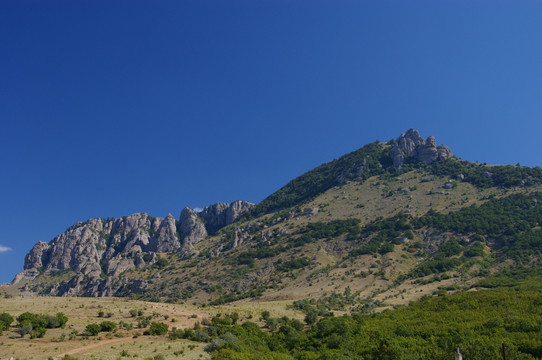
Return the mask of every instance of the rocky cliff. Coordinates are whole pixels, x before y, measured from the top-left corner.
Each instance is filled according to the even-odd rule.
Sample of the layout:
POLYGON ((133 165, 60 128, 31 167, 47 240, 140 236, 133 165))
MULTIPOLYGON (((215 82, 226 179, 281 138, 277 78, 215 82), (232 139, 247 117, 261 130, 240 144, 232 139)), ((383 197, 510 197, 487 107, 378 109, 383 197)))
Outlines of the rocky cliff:
POLYGON ((116 219, 103 219, 97 218, 77 223, 53 239, 50 243, 38 242, 25 257, 24 270, 15 277, 13 283, 17 284, 24 279, 32 279, 41 274, 50 274, 62 272, 74 274, 71 278, 61 284, 56 284, 47 291, 53 295, 111 296, 128 287, 133 292, 137 292, 137 287, 144 287, 144 283, 128 284, 121 276, 124 272, 152 264, 157 260, 156 253, 171 252, 179 252, 188 257, 194 254, 193 245, 219 229, 234 222, 243 213, 255 204, 244 201, 236 201, 230 204, 222 203, 207 206, 201 214, 197 214, 191 209, 187 207, 182 210, 178 221, 170 214, 164 218, 152 217, 145 213, 138 213, 116 219))

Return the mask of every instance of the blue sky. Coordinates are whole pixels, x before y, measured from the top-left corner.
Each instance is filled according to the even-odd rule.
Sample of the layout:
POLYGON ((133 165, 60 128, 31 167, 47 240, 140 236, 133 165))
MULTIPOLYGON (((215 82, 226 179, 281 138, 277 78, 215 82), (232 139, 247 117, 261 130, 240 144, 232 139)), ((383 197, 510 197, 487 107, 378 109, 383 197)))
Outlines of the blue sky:
POLYGON ((52 1, 5 1, 0 4, 0 163, 0 282, 10 281, 23 265, 24 256, 38 240, 48 241, 72 224, 93 217, 114 217, 145 211, 155 216, 178 215, 183 206, 202 207, 218 201, 249 200, 257 203, 299 174, 375 140, 387 141, 414 126, 425 137, 433 135, 463 159, 498 164, 541 165, 542 110, 542 1, 241 1, 52 1))

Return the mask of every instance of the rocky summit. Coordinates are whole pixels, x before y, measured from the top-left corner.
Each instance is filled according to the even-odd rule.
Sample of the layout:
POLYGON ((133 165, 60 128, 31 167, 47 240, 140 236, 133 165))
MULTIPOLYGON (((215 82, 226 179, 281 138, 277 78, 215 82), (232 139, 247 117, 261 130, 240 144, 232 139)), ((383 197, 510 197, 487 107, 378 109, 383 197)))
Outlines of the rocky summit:
POLYGON ((452 151, 445 145, 436 146, 436 141, 434 136, 429 136, 425 141, 420 135, 418 131, 411 128, 407 132, 400 135, 390 152, 390 156, 392 157, 394 166, 399 167, 399 168, 404 164, 405 160, 409 158, 429 164, 439 160, 445 160, 453 156, 452 151))

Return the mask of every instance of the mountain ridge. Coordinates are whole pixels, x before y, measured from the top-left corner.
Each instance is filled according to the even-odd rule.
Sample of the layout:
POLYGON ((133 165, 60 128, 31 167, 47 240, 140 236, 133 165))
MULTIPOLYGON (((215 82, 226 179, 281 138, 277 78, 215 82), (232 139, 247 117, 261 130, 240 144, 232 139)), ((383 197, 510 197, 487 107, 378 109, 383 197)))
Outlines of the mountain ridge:
MULTIPOLYGON (((101 240, 99 226, 86 230, 87 236, 95 236, 105 252, 82 246, 80 253, 92 252, 94 261, 56 262, 62 266, 44 266, 43 254, 49 244, 38 243, 28 256, 28 265, 13 283, 23 290, 42 294, 98 296, 128 296, 158 301, 182 302, 187 301, 215 304, 259 297, 266 299, 328 298, 332 294, 337 296, 348 288, 356 294, 356 301, 368 309, 374 306, 396 306, 405 297, 403 291, 415 299, 442 288, 467 287, 501 268, 518 262, 522 255, 537 264, 529 249, 511 247, 520 257, 503 249, 510 244, 536 244, 538 221, 525 223, 516 218, 509 218, 509 228, 493 235, 480 227, 479 234, 441 227, 433 214, 463 214, 462 210, 474 205, 473 217, 488 222, 496 215, 482 206, 488 202, 500 209, 507 205, 497 202, 516 194, 528 197, 511 201, 538 204, 542 180, 542 169, 508 165, 490 166, 456 159, 448 147, 437 144, 434 137, 422 138, 416 130, 411 129, 388 143, 374 142, 297 177, 257 205, 245 202, 211 204, 198 214, 186 207, 177 221, 171 215, 164 219, 139 215, 134 221, 140 225, 126 227, 117 234, 107 230, 101 240), (507 232, 517 234, 517 239, 508 237, 507 232), (450 259, 443 255, 450 250, 450 259)), ((517 211, 528 214, 529 208, 524 206, 517 211)), ((113 230, 113 223, 105 227, 113 230)))
POLYGON ((194 245, 207 236, 206 222, 212 224, 209 228, 210 232, 216 231, 216 227, 223 227, 233 222, 245 211, 252 207, 252 203, 238 200, 231 203, 218 203, 206 207, 200 215, 187 207, 182 210, 178 222, 170 213, 164 218, 150 216, 145 213, 136 213, 116 219, 93 218, 73 225, 63 233, 55 237, 49 244, 42 241, 36 243, 25 257, 24 270, 16 276, 12 283, 15 285, 24 279, 31 280, 41 274, 49 274, 56 271, 67 271, 72 270, 76 273, 84 274, 84 278, 75 276, 65 289, 59 289, 58 295, 68 295, 77 293, 82 290, 81 283, 86 282, 85 296, 111 295, 113 290, 103 284, 103 274, 116 277, 126 271, 150 264, 154 264, 157 260, 155 253, 178 252, 186 256, 194 255, 194 245))

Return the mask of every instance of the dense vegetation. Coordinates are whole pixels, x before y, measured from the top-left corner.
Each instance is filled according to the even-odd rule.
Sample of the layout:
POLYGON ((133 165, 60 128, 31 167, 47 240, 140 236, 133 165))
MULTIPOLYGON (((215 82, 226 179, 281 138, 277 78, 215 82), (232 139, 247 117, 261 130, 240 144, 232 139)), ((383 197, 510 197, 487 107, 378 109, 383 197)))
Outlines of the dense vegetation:
MULTIPOLYGON (((542 194, 537 192, 529 195, 517 194, 499 199, 493 199, 480 206, 473 206, 445 214, 430 210, 425 216, 414 218, 407 214, 401 213, 393 217, 385 219, 379 219, 362 228, 360 241, 366 241, 362 246, 351 251, 350 256, 358 256, 362 254, 383 254, 393 250, 393 245, 401 243, 401 239, 413 239, 413 230, 419 230, 426 227, 446 232, 451 232, 465 237, 460 239, 452 239, 441 245, 439 250, 413 272, 413 276, 423 276, 456 268, 470 259, 476 257, 484 257, 486 246, 490 247, 498 257, 513 259, 517 265, 527 264, 542 253, 542 232, 539 228, 542 224, 542 194)), ((417 242, 411 245, 415 247, 422 247, 421 243, 417 242)))
POLYGON ((212 355, 212 359, 405 359, 450 359, 458 346, 466 359, 501 359, 503 343, 506 347, 506 359, 542 359, 542 296, 539 292, 497 289, 489 291, 473 292, 429 298, 401 309, 370 315, 355 314, 339 317, 327 316, 318 318, 318 313, 304 319, 307 325, 303 326, 299 321, 286 318, 271 318, 267 312, 261 314, 269 331, 262 331, 256 324, 249 322, 239 325, 229 317, 214 317, 206 328, 198 326, 195 330, 175 330, 169 337, 190 339, 209 343, 206 348, 212 355))
POLYGON ((538 167, 533 168, 519 165, 514 166, 510 165, 490 166, 451 158, 444 161, 435 162, 431 167, 433 174, 441 176, 444 175, 454 176, 463 175, 463 181, 468 182, 479 188, 523 186, 528 186, 540 184, 542 179, 542 168, 538 167))
MULTIPOLYGON (((64 328, 68 320, 68 318, 62 313, 57 313, 56 315, 36 314, 28 312, 24 312, 17 317, 17 323, 15 331, 18 334, 22 337, 29 334, 31 339, 38 338, 42 338, 45 334, 47 329, 60 328, 64 328)), ((7 330, 13 321, 13 317, 6 313, 0 314, 0 335, 3 330, 7 330)))
POLYGON ((427 226, 444 231, 451 231, 462 234, 478 234, 472 238, 479 240, 490 239, 494 242, 492 246, 504 256, 509 257, 520 263, 529 261, 533 255, 539 255, 542 250, 542 232, 536 228, 542 225, 542 206, 540 202, 542 198, 542 193, 534 193, 529 195, 521 194, 513 195, 500 199, 490 201, 478 207, 474 206, 446 214, 437 213, 432 211, 420 218, 412 221, 415 228, 427 226))

